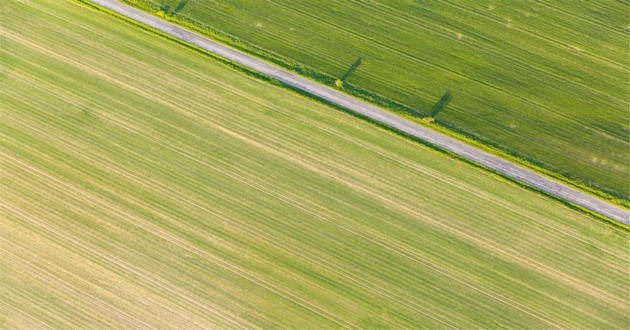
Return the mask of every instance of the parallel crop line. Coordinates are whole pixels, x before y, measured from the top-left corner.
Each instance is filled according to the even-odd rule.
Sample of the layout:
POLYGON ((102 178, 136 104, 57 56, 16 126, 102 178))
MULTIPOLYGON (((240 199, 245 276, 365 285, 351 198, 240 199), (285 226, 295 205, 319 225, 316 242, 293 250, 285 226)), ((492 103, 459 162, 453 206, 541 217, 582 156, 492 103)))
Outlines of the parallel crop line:
MULTIPOLYGON (((352 326, 333 316, 329 313, 294 295, 281 289, 258 276, 249 273, 222 260, 215 256, 208 260, 230 271, 253 282, 268 290, 329 320, 341 326, 351 328, 352 326)), ((66 190, 81 197, 82 201, 90 201, 93 205, 105 210, 109 210, 116 213, 119 218, 135 219, 139 222, 143 222, 145 226, 150 226, 152 230, 146 230, 153 233, 156 229, 153 225, 124 211, 112 206, 108 207, 99 203, 97 198, 86 192, 82 192, 51 176, 12 156, 4 155, 17 164, 20 164, 31 171, 48 180, 61 189, 66 190)), ((117 262, 111 260, 112 257, 102 257, 126 269, 128 268, 133 273, 140 276, 142 272, 136 268, 121 261, 117 262)), ((187 300, 192 298, 185 296, 176 289, 167 288, 170 291, 174 291, 187 300)), ((160 280, 152 278, 145 275, 143 277, 149 279, 152 283, 160 280)), ((194 301, 195 304, 205 309, 209 308, 205 305, 194 301)), ((88 250, 100 256, 93 248, 84 247, 88 250)), ((165 236, 159 236, 170 242, 171 240, 164 237, 165 236)), ((71 237, 67 239, 72 241, 71 237)), ((137 222, 136 225, 140 226, 137 222)))
MULTIPOLYGON (((549 42, 549 43, 570 50, 571 46, 563 42, 558 40, 535 32, 531 32, 526 30, 515 27, 511 27, 514 29, 524 34, 529 35, 537 39, 543 40, 549 42)), ((587 55, 593 59, 605 64, 609 66, 628 71, 628 66, 614 61, 598 55, 587 51, 583 51, 583 54, 587 55)), ((499 22, 503 22, 498 19, 476 10, 470 9, 464 6, 459 5, 449 2, 444 2, 448 5, 459 9, 485 18, 494 21, 499 22)))
MULTIPOLYGON (((172 104, 168 103, 169 104, 164 104, 171 107, 172 108, 176 107, 172 104)), ((128 84, 124 84, 123 87, 129 87, 129 86, 128 84)), ((148 94, 147 97, 149 97, 148 94)))
MULTIPOLYGON (((41 263, 49 263, 43 259, 39 261, 39 266, 16 255, 13 251, 19 251, 22 247, 2 238, 3 242, 0 246, 0 251, 3 253, 5 260, 11 260, 14 265, 18 265, 32 276, 35 276, 43 282, 52 286, 70 296, 81 297, 81 300, 97 308, 100 312, 108 315, 108 319, 115 315, 129 324, 139 328, 148 328, 147 324, 126 315, 118 314, 111 314, 114 310, 113 305, 105 303, 93 295, 89 292, 82 291, 78 291, 76 287, 56 278, 53 273, 44 269, 41 263), (10 246, 11 250, 7 250, 10 246)), ((71 305, 76 311, 81 311, 84 317, 92 322, 96 322, 99 320, 93 316, 85 305, 77 305, 67 300, 63 302, 71 305)))
MULTIPOLYGON (((165 105, 170 107, 173 108, 178 108, 175 105, 165 100, 163 100, 165 105)), ((127 84, 123 84, 123 88, 124 87, 128 88, 130 86, 127 84)), ((142 94, 148 95, 145 97, 151 97, 148 94, 144 93, 142 94)), ((134 88, 132 89, 136 90, 138 89, 134 88)), ((199 117, 196 117, 196 119, 199 119, 199 117)), ((127 121, 126 124, 129 124, 127 121)), ((139 130, 138 128, 135 129, 139 130)), ((120 82, 118 81, 117 81, 115 82, 120 82)), ((155 98, 154 96, 153 98, 155 98)))
MULTIPOLYGON (((270 191, 263 187, 250 182, 248 182, 228 172, 226 172, 205 162, 201 161, 186 153, 179 151, 177 147, 168 146, 156 140, 149 139, 146 136, 142 138, 151 140, 155 143, 160 145, 165 148, 169 149, 202 164, 207 167, 211 168, 215 171, 220 173, 261 192, 272 197, 277 198, 285 202, 314 216, 324 220, 321 216, 313 211, 305 209, 296 201, 292 201, 292 199, 287 196, 270 191)), ((229 219, 212 212, 206 208, 204 208, 190 200, 186 200, 187 203, 195 205, 221 218, 225 221, 229 221, 229 219)), ((56 138, 53 136, 49 135, 49 138, 54 139, 56 138)), ((336 224, 327 219, 325 220, 334 224, 336 224)), ((415 311, 422 313, 421 309, 415 311)), ((401 299, 400 302, 402 303, 405 301, 401 299)), ((31 127, 29 128, 33 129, 35 128, 31 127)), ((375 240, 369 240, 373 242, 375 240)), ((115 125, 119 124, 113 123, 115 125)), ((451 324, 450 326, 455 326, 451 324)))

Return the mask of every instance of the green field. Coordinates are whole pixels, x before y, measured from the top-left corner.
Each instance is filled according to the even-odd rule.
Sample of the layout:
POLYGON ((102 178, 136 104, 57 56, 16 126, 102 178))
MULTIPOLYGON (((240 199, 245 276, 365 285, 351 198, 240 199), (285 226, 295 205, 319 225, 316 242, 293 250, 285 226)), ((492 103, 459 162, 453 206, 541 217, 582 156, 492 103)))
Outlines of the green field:
POLYGON ((630 46, 628 5, 620 1, 480 1, 337 1, 249 0, 245 1, 165 0, 123 0, 154 13, 161 4, 175 10, 180 5, 174 18, 184 24, 192 23, 211 36, 330 84, 344 73, 359 56, 363 58, 362 64, 344 85, 348 92, 380 97, 380 104, 400 109, 395 103, 426 115, 434 103, 449 89, 454 99, 445 111, 438 116, 441 125, 544 168, 626 199, 630 196, 629 168, 630 156, 628 113, 630 94, 628 88, 630 46))
POLYGON ((628 232, 604 224, 455 160, 377 128, 351 116, 243 74, 183 46, 71 1, 26 0, 2 3, 0 27, 0 328, 341 328, 501 328, 627 328, 629 323, 628 232))

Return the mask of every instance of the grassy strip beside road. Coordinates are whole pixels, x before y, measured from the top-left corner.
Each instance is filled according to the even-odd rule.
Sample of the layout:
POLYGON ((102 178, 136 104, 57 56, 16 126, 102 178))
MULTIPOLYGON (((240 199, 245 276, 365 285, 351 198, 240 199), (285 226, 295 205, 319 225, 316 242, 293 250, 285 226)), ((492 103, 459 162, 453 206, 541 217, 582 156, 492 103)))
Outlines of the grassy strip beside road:
POLYGON ((12 63, 13 70, 0 80, 2 188, 0 202, 0 280, 2 327, 263 327, 267 328, 378 327, 622 327, 628 323, 627 232, 610 227, 453 160, 317 104, 236 72, 172 43, 71 2, 34 1, 9 3, 0 27, 0 63, 12 63))
POLYGON ((629 221, 627 211, 587 195, 506 161, 427 128, 410 122, 402 118, 337 91, 289 72, 213 41, 163 20, 113 0, 91 0, 96 4, 104 7, 144 24, 230 60, 275 79, 303 92, 339 105, 349 110, 370 118, 382 124, 404 132, 426 142, 447 150, 504 174, 509 177, 547 192, 567 201, 584 207, 627 225, 629 221))

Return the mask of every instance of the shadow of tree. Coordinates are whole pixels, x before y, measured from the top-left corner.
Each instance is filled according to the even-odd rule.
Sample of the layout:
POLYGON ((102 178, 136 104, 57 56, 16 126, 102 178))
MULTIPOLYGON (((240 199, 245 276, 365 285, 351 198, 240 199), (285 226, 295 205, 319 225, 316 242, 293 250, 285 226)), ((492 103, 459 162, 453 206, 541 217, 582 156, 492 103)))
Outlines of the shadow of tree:
POLYGON ((362 58, 360 57, 358 57, 355 61, 350 67, 348 71, 342 76, 340 80, 343 81, 345 81, 358 67, 361 63, 362 62, 362 58))
POLYGON ((452 98, 450 91, 448 91, 435 103, 431 110, 431 112, 430 117, 434 117, 446 107, 452 98))
POLYGON ((187 4, 190 1, 188 0, 183 0, 179 2, 179 3, 173 10, 170 14, 172 16, 177 15, 180 11, 184 9, 184 8, 187 4))

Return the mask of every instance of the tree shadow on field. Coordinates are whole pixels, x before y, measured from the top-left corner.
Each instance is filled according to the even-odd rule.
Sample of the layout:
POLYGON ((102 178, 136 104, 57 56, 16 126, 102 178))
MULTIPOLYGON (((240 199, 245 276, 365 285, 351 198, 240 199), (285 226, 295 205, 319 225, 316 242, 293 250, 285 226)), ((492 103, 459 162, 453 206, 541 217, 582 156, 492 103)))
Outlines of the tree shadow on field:
POLYGON ((434 105, 431 110, 431 112, 430 116, 432 117, 436 117, 438 113, 442 111, 448 104, 451 101, 452 97, 450 91, 447 91, 434 105))
POLYGON ((173 16, 177 15, 180 11, 184 9, 184 8, 187 4, 190 1, 188 0, 182 0, 173 10, 171 13, 171 16, 173 16))
POLYGON ((345 81, 359 66, 362 62, 362 57, 358 57, 355 61, 346 72, 340 79, 341 81, 345 81))

